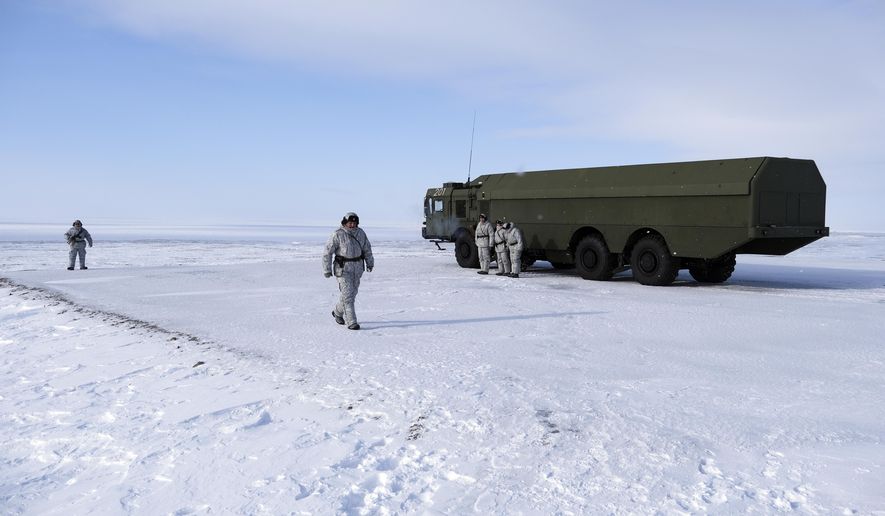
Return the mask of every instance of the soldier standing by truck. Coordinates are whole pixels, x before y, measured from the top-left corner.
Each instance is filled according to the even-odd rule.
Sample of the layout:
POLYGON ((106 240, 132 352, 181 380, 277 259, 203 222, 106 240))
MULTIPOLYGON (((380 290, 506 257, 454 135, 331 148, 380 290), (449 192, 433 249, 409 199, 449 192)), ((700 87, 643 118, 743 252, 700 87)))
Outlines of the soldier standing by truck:
POLYGON ((359 218, 354 212, 348 212, 342 219, 340 228, 335 231, 328 239, 323 256, 323 270, 325 278, 336 276, 339 284, 340 296, 339 300, 332 312, 332 316, 338 324, 346 325, 349 330, 360 330, 355 311, 355 298, 358 292, 361 277, 364 271, 372 272, 374 265, 374 260, 370 243, 365 232, 359 226, 359 218))
POLYGON ((506 230, 503 221, 497 219, 496 224, 496 229, 494 235, 494 247, 495 247, 498 270, 499 271, 495 274, 499 276, 507 275, 509 276, 511 272, 511 266, 508 249, 506 243, 506 230))
POLYGON ((475 243, 478 249, 479 255, 480 269, 477 273, 483 275, 488 274, 491 257, 491 251, 490 247, 493 245, 494 237, 494 230, 491 224, 488 222, 485 214, 479 214, 479 222, 476 227, 475 234, 475 243))
POLYGON ((72 223, 72 227, 65 233, 66 240, 70 247, 69 258, 69 265, 66 270, 74 270, 76 260, 79 255, 80 269, 83 270, 89 269, 85 263, 86 247, 88 242, 89 247, 93 247, 93 241, 91 235, 83 226, 81 220, 76 220, 72 223))
POLYGON ((512 278, 518 278, 521 271, 521 257, 524 245, 522 232, 513 222, 509 222, 505 225, 506 235, 506 241, 510 257, 512 273, 508 275, 512 278))

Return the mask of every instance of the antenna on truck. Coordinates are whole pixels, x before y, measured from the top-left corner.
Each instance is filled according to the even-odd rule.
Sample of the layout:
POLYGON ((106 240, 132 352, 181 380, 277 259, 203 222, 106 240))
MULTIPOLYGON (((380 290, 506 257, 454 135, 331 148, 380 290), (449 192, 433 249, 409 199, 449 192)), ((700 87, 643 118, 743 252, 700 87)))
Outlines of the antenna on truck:
POLYGON ((471 141, 469 158, 468 169, 468 173, 467 184, 470 184, 470 179, 472 167, 472 157, 474 140, 475 128, 476 114, 476 110, 474 110, 473 122, 471 134, 471 141))

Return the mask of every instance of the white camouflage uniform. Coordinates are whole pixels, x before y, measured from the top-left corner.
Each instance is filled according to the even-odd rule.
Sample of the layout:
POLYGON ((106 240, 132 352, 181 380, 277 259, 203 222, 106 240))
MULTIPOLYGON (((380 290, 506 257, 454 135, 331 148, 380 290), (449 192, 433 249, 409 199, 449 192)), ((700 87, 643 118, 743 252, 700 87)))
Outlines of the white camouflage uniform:
POLYGON ((494 239, 494 230, 491 224, 483 217, 476 226, 475 235, 475 243, 478 249, 480 266, 481 271, 488 273, 491 256, 491 249, 494 239))
POLYGON ((496 229, 494 235, 494 244, 498 266, 498 271, 497 275, 509 274, 511 271, 511 265, 509 257, 509 252, 506 245, 506 228, 502 225, 498 226, 496 222, 496 229))
POLYGON ((374 262, 371 245, 365 232, 360 227, 348 228, 344 225, 332 234, 326 244, 323 256, 323 271, 326 276, 335 275, 338 281, 340 292, 340 298, 333 311, 336 319, 343 317, 346 325, 350 327, 357 324, 357 318, 354 304, 364 270, 373 270, 374 262))
POLYGON ((523 249, 523 237, 522 232, 514 223, 506 223, 506 238, 507 246, 509 251, 512 270, 512 274, 517 275, 521 272, 521 256, 523 249))
POLYGON ((70 229, 64 235, 70 246, 69 259, 69 269, 74 269, 77 258, 79 255, 80 269, 87 269, 85 261, 87 242, 89 247, 93 247, 93 241, 90 234, 82 225, 79 221, 75 221, 70 229))

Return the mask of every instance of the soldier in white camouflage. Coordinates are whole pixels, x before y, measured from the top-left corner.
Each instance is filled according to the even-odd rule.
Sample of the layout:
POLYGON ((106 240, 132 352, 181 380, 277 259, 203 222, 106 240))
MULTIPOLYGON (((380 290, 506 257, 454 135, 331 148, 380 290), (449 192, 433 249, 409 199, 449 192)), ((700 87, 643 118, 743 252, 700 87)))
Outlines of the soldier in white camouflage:
POLYGON ((508 275, 513 278, 518 278, 521 271, 521 257, 524 246, 522 232, 513 222, 509 222, 505 225, 506 235, 506 241, 510 257, 512 272, 508 275))
POLYGON ((484 275, 488 274, 491 257, 491 249, 494 239, 494 229, 488 221, 485 214, 480 214, 479 218, 479 222, 476 227, 475 234, 475 243, 478 250, 480 266, 480 271, 477 271, 478 274, 484 275))
POLYGON ((93 247, 93 241, 91 235, 83 226, 81 220, 75 220, 72 224, 72 226, 64 235, 70 247, 69 258, 69 263, 68 270, 74 270, 77 257, 79 257, 80 269, 84 270, 88 269, 85 262, 87 242, 89 247, 93 247))
POLYGON ((496 256, 498 272, 495 274, 499 276, 507 275, 509 276, 511 272, 511 263, 509 257, 509 252, 506 243, 506 230, 503 221, 497 219, 494 237, 494 244, 496 256))
POLYGON ((338 279, 340 294, 339 300, 331 313, 337 324, 346 325, 349 330, 360 330, 355 311, 355 299, 359 289, 360 281, 364 271, 372 271, 374 267, 374 260, 370 243, 366 233, 359 227, 359 218, 354 212, 349 212, 343 217, 340 228, 331 235, 326 244, 323 256, 323 268, 324 276, 328 278, 334 276, 338 279))

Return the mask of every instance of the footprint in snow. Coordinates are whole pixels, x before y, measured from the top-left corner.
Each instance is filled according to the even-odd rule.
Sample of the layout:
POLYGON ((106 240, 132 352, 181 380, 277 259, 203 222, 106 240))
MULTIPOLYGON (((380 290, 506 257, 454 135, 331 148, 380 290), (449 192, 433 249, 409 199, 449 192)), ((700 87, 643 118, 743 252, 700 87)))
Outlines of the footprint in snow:
POLYGON ((408 441, 416 440, 421 437, 425 430, 425 426, 423 422, 427 419, 425 415, 421 415, 410 426, 407 438, 408 441))
POLYGON ((765 454, 766 460, 766 464, 762 472, 763 476, 770 478, 775 478, 779 472, 784 454, 776 451, 770 451, 765 454))
POLYGON ((716 466, 715 460, 707 458, 701 460, 698 468, 701 473, 712 476, 717 477, 722 477, 722 473, 720 469, 716 466))
POLYGON ((539 423, 545 429, 545 434, 540 442, 545 446, 551 444, 551 436, 561 433, 559 426, 551 420, 553 413, 550 409, 537 409, 535 415, 539 423))

